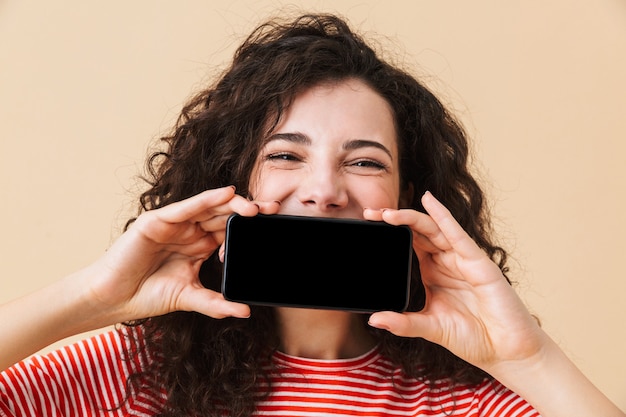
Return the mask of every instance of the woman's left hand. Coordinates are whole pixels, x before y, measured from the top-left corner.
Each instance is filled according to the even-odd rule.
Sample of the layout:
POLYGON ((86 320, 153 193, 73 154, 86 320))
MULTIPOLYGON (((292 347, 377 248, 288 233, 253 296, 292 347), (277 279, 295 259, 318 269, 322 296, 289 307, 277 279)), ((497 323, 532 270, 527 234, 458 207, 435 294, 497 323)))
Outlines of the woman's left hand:
POLYGON ((426 305, 422 311, 401 313, 379 312, 370 315, 370 325, 388 330, 396 335, 410 337, 421 337, 443 346, 459 357, 487 371, 505 361, 526 360, 539 353, 546 340, 546 336, 506 279, 500 269, 461 227, 446 208, 430 194, 426 192, 421 201, 429 215, 413 210, 401 209, 365 210, 364 215, 368 220, 383 220, 388 223, 398 225, 408 225, 413 230, 413 246, 419 260, 422 278, 426 291, 426 305))

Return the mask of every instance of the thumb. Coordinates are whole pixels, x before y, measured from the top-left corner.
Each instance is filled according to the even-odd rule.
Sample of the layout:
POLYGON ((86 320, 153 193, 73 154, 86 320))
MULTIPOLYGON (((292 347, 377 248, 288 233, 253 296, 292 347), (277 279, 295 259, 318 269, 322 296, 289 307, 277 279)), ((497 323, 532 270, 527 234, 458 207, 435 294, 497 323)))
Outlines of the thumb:
POLYGON ((407 337, 420 337, 432 341, 437 339, 435 331, 438 327, 434 324, 429 316, 419 313, 400 313, 387 311, 373 313, 369 319, 369 325, 376 328, 386 330, 398 336, 407 337))
POLYGON ((229 301, 225 299, 221 293, 210 290, 203 287, 195 288, 185 294, 183 310, 191 311, 195 311, 208 316, 219 319, 227 317, 248 318, 250 315, 250 309, 248 305, 229 301))

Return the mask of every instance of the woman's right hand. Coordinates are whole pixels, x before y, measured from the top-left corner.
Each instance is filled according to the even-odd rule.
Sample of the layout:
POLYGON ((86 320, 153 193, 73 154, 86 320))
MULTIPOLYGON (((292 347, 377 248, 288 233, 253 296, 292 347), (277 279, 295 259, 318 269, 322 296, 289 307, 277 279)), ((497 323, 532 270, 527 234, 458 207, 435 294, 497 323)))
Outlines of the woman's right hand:
POLYGON ((227 316, 246 317, 251 313, 247 305, 225 301, 220 293, 207 289, 200 283, 198 275, 201 264, 223 244, 227 219, 233 212, 249 217, 261 212, 268 214, 278 211, 278 203, 254 203, 236 194, 232 186, 207 191, 182 201, 157 209, 142 213, 130 227, 111 247, 103 257, 85 270, 89 272, 83 285, 85 297, 95 306, 112 314, 116 322, 155 316, 178 310, 195 311, 216 318, 222 318, 227 316))

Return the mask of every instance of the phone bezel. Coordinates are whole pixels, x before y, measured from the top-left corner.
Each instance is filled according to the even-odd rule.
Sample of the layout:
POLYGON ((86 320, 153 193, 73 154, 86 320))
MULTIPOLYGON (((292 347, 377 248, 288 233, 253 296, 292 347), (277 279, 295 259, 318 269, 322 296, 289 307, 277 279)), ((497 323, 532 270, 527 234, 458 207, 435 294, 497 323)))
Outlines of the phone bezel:
MULTIPOLYGON (((385 223, 365 220, 297 216, 280 214, 270 215, 259 215, 250 217, 234 214, 228 217, 226 228, 224 263, 222 282, 222 293, 227 300, 257 305, 370 312, 388 310, 401 312, 406 310, 409 300, 413 253, 412 244, 412 230, 407 226, 396 226, 385 223), (236 262, 243 262, 241 253, 234 252, 243 248, 250 253, 252 245, 259 250, 247 258, 252 262, 259 251, 264 250, 265 256, 255 260, 260 265, 264 263, 269 251, 263 236, 254 236, 252 228, 261 226, 265 227, 265 232, 256 234, 269 237, 268 224, 279 225, 274 231, 282 230, 282 236, 299 236, 303 233, 317 234, 316 237, 306 236, 305 240, 300 239, 295 242, 279 242, 289 244, 281 246, 292 257, 300 254, 291 247, 298 244, 309 250, 313 247, 311 240, 319 239, 322 231, 335 230, 339 232, 351 231, 358 234, 352 241, 341 235, 340 242, 326 241, 327 245, 339 250, 337 245, 350 246, 344 242, 356 242, 354 252, 367 247, 365 258, 371 260, 376 259, 382 261, 374 265, 378 269, 373 269, 372 265, 358 265, 361 274, 370 274, 370 271, 383 270, 383 261, 376 254, 379 249, 393 258, 394 266, 393 288, 387 289, 382 282, 375 282, 380 288, 363 288, 377 278, 368 276, 361 286, 356 277, 352 278, 355 297, 347 296, 350 290, 341 285, 350 285, 339 282, 333 287, 336 294, 325 293, 326 299, 321 299, 321 289, 309 286, 305 295, 302 291, 294 290, 295 282, 286 282, 286 277, 281 278, 282 285, 298 295, 292 302, 282 294, 269 294, 262 285, 253 281, 246 281, 256 288, 249 290, 257 296, 241 295, 241 288, 233 290, 233 285, 242 285, 234 280, 241 279, 241 266, 236 262), (394 238, 393 242, 402 253, 391 252, 391 242, 372 241, 365 245, 362 241, 367 232, 394 238), (320 296, 320 301, 301 301, 309 297, 320 296), (390 300, 374 301, 377 296, 386 297, 390 300), (262 291, 266 292, 262 297, 258 296, 262 291), (298 231, 299 227, 306 232, 298 231)), ((323 274, 316 270, 310 272, 321 280, 323 285, 333 285, 330 281, 333 277, 326 278, 323 274)), ((314 264, 308 263, 309 268, 323 268, 314 264)), ((336 273, 344 277, 346 272, 341 269, 336 273)), ((310 277, 304 271, 300 276, 310 277)), ((283 291, 280 287, 276 293, 283 291)), ((349 264, 341 267, 348 268, 349 264)))

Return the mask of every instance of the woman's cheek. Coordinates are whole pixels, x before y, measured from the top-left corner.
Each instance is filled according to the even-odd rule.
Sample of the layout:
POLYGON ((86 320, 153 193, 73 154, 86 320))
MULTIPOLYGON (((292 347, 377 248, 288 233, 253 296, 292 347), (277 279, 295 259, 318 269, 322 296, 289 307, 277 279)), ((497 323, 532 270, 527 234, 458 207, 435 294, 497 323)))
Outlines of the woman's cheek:
POLYGON ((378 209, 383 208, 398 208, 400 194, 393 183, 389 183, 386 181, 359 181, 351 185, 351 195, 357 198, 361 207, 374 208, 378 209))
POLYGON ((294 172, 290 176, 288 172, 280 171, 275 171, 262 174, 256 185, 253 196, 255 200, 264 201, 282 201, 295 190, 294 185, 298 183, 297 176, 294 172))

